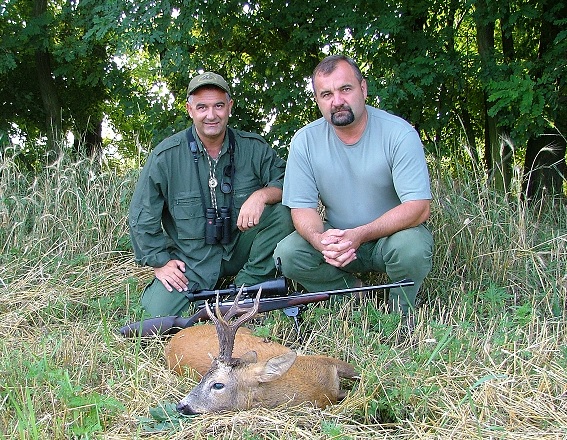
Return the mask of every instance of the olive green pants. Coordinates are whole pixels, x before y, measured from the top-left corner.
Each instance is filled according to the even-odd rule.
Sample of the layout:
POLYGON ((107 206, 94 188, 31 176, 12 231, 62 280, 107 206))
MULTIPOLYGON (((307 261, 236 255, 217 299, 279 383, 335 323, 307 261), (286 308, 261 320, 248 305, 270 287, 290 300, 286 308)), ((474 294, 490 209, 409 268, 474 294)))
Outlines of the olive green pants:
MULTIPOLYGON (((294 232, 280 242, 274 251, 274 258, 281 258, 282 271, 285 276, 297 282, 310 292, 342 289, 354 287, 357 280, 356 273, 385 272, 393 282, 409 278, 415 282, 414 287, 392 288, 389 294, 390 310, 406 314, 414 308, 417 293, 432 266, 433 240, 431 233, 424 225, 420 226, 404 230, 378 240, 362 244, 356 253, 358 258, 343 268, 337 268, 325 262, 322 254, 311 246, 298 232, 294 232)), ((332 228, 329 224, 325 224, 326 229, 332 228)))
MULTIPOLYGON (((235 276, 234 284, 239 287, 243 285, 250 286, 275 277, 276 268, 273 258, 273 251, 279 241, 293 231, 293 225, 288 208, 280 204, 266 206, 258 225, 246 231, 237 233, 234 251, 229 260, 222 260, 219 278, 235 276)), ((177 291, 169 292, 158 279, 154 279, 145 289, 142 295, 141 303, 145 311, 152 316, 182 315, 192 304, 183 293, 177 291)))

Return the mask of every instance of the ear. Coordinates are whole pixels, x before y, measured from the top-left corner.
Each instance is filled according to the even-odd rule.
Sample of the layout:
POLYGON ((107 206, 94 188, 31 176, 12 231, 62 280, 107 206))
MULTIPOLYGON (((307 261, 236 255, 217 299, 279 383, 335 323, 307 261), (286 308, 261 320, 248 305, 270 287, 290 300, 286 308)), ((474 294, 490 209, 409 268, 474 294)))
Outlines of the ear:
POLYGON ((186 109, 190 117, 192 118, 192 107, 190 103, 188 102, 186 102, 186 109))
POLYGON ((251 363, 256 363, 257 361, 257 352, 255 351, 249 351, 240 356, 239 361, 242 363, 250 364, 251 363))
POLYGON ((259 382, 269 382, 275 380, 279 378, 288 371, 295 361, 297 356, 296 352, 291 351, 272 358, 267 361, 266 362, 261 370, 260 370, 257 378, 259 382))
POLYGON ((363 92, 364 98, 366 99, 368 95, 368 91, 366 79, 363 79, 361 83, 361 88, 363 92))

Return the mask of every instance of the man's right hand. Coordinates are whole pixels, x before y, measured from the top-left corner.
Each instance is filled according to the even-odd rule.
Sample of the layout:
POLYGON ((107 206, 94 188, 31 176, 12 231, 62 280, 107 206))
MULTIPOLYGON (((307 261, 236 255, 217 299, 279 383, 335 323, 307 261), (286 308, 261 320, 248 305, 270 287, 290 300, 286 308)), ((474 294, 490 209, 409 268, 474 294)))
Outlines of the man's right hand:
POLYGON ((154 268, 155 277, 160 280, 167 290, 171 293, 174 289, 180 292, 188 290, 188 280, 184 274, 185 270, 185 263, 180 260, 170 260, 165 266, 158 268, 154 268))

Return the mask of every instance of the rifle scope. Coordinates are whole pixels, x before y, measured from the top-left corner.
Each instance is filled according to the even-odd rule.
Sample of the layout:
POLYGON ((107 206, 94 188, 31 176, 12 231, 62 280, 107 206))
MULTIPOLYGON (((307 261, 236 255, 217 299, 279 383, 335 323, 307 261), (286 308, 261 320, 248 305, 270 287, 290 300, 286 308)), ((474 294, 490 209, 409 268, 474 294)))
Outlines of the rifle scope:
MULTIPOLYGON (((262 291, 262 298, 285 296, 288 294, 288 290, 287 279, 284 277, 280 277, 270 280, 247 287, 242 287, 243 292, 240 299, 250 298, 256 296, 261 287, 262 291)), ((233 285, 232 285, 225 289, 211 290, 203 290, 192 292, 186 292, 185 295, 190 301, 195 301, 211 299, 216 299, 217 295, 221 298, 225 298, 235 297, 240 289, 233 285)))

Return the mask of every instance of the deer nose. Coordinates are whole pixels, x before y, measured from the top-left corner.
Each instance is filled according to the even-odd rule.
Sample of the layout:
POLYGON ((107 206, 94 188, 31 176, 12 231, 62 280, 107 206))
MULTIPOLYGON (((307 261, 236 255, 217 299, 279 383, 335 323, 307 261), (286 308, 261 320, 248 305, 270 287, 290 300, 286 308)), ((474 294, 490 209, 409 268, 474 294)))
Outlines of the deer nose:
POLYGON ((195 415, 200 414, 194 410, 188 405, 181 402, 176 405, 176 410, 180 413, 184 415, 195 415))

